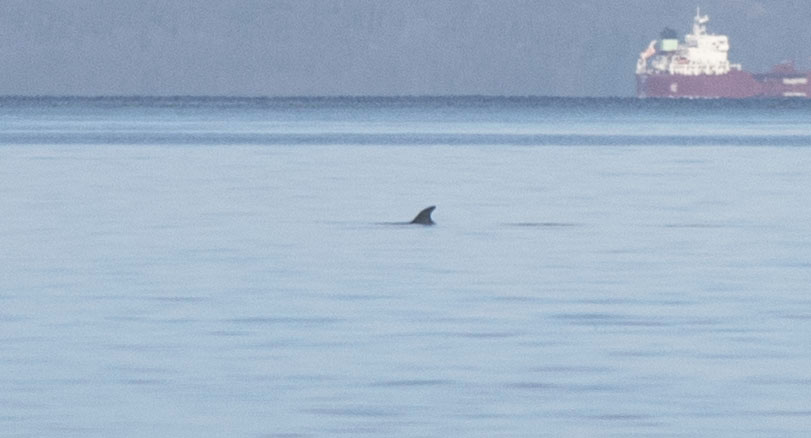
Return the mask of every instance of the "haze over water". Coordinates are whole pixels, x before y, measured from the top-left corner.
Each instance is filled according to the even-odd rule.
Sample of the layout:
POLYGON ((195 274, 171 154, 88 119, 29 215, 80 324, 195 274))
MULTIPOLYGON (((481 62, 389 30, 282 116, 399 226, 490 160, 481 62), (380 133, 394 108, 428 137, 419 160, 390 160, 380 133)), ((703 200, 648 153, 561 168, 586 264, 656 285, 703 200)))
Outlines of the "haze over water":
POLYGON ((804 101, 666 101, 623 99, 480 98, 244 99, 162 98, 2 98, 0 102, 0 433, 4 436, 245 436, 268 437, 396 436, 799 437, 811 430, 811 124, 811 105, 804 101), (434 227, 396 225, 435 203, 434 227))

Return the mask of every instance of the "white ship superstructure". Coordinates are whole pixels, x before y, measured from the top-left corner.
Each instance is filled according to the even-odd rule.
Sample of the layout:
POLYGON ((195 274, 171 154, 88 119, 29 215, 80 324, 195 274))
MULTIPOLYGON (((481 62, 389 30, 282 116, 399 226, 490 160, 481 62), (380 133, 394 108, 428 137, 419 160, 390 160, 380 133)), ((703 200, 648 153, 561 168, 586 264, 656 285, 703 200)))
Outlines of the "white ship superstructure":
POLYGON ((698 8, 693 24, 692 33, 685 36, 685 40, 682 44, 675 38, 663 38, 659 41, 653 40, 646 51, 641 53, 637 64, 636 74, 663 74, 693 76, 704 75, 724 75, 733 70, 741 71, 741 64, 731 64, 728 59, 729 41, 727 36, 707 33, 706 23, 710 20, 707 15, 701 16, 698 8), (656 48, 658 42, 659 48, 656 48))

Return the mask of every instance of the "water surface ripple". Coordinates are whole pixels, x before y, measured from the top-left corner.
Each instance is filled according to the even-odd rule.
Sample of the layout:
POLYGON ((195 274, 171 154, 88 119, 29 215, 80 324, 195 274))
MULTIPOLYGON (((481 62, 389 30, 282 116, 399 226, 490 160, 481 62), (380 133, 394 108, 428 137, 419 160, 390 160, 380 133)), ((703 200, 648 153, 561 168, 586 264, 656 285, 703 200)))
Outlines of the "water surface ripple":
POLYGON ((625 99, 493 98, 7 98, 0 101, 0 435, 17 437, 66 436, 248 436, 261 437, 412 436, 767 437, 804 436, 811 428, 811 171, 811 105, 804 101, 668 101, 625 99), (435 227, 387 225, 410 220, 423 207, 436 204, 435 227))

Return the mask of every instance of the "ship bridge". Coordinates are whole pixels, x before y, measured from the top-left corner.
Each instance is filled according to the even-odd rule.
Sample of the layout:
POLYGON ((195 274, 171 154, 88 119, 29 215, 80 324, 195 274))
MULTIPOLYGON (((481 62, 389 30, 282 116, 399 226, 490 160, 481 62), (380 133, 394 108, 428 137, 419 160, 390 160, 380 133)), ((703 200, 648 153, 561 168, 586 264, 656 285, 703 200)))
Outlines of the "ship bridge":
POLYGON ((637 74, 666 74, 691 76, 704 75, 721 75, 726 74, 731 70, 741 70, 740 64, 730 64, 728 59, 729 41, 727 35, 708 34, 706 24, 710 21, 707 15, 702 16, 698 8, 693 23, 692 33, 685 36, 684 42, 680 43, 675 39, 662 39, 659 50, 655 48, 657 41, 653 41, 647 50, 641 54, 637 66, 637 74), (649 63, 648 58, 652 58, 649 63))

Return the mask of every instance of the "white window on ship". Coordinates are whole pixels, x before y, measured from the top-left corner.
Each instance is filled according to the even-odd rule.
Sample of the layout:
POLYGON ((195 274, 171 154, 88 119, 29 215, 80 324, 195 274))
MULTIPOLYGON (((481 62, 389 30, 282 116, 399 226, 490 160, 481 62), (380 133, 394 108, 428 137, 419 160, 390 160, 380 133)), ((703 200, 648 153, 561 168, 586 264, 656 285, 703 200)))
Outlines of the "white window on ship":
POLYGON ((804 85, 808 83, 808 79, 804 77, 801 77, 797 78, 783 78, 783 84, 788 85, 804 85))

